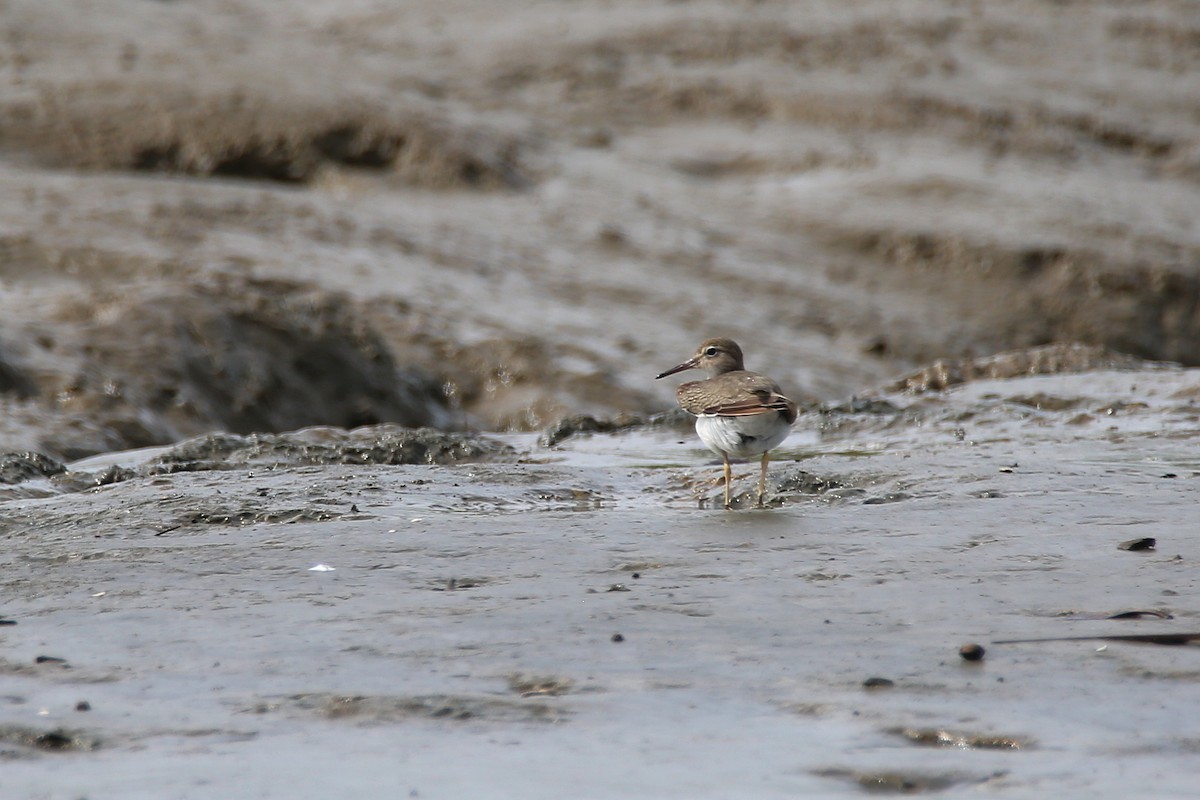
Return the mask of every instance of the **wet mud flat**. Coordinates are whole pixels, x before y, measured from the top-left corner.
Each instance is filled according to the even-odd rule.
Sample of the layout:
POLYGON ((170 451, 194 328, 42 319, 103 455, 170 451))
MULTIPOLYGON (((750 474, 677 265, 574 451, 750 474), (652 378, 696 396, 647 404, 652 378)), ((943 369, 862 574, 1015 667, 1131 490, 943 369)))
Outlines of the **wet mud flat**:
MULTIPOLYGON (((1196 373, 1140 367, 1131 357, 1200 364, 1196 216, 1200 193, 1200 19, 1184 0, 1125 3, 656 2, 494 3, 90 3, 85 0, 0 0, 0 791, 19 797, 421 796, 604 797, 857 796, 865 792, 1191 798, 1197 783, 1196 648, 1130 640, 1195 632, 1196 373), (718 467, 669 414, 670 389, 649 379, 712 334, 732 335, 807 408, 773 470, 770 509, 713 509, 718 467), (876 393, 834 401, 934 359, 945 359, 876 393)), ((739 468, 739 503, 753 486, 739 468)))
MULTIPOLYGON (((1200 695, 1200 648, 1102 638, 1200 631, 1195 502, 1200 476, 1200 373, 1175 368, 980 380, 940 392, 884 394, 803 415, 772 468, 771 507, 727 512, 711 505, 718 470, 688 431, 661 425, 568 436, 552 446, 515 433, 440 465, 426 454, 392 462, 286 462, 297 441, 351 445, 375 432, 302 432, 271 444, 222 441, 225 463, 202 463, 199 444, 106 456, 68 466, 66 477, 15 480, 0 505, 3 581, 0 736, 5 792, 15 797, 324 797, 341 794, 435 797, 853 797, 877 793, 997 796, 1191 797, 1200 774, 1200 727, 1191 711, 1200 695), (105 485, 82 488, 82 476, 125 470, 105 485), (968 642, 984 646, 979 661, 959 656, 968 642), (1153 537, 1154 548, 1127 550, 1120 543, 1153 537), (996 642, 1051 637, 1098 638, 1014 644, 996 642)), ((753 464, 735 470, 739 498, 753 493, 753 464)))

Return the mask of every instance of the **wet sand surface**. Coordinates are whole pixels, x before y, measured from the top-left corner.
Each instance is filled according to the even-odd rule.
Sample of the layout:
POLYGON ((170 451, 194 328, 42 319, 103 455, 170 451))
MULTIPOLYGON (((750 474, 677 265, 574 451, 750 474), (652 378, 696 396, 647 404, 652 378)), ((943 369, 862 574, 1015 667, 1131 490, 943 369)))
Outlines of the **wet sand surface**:
POLYGON ((585 0, 563 3, 0 0, 0 795, 24 798, 234 797, 855 797, 870 792, 1012 797, 1194 797, 1199 775, 1198 646, 1110 639, 1003 644, 1004 640, 1200 633, 1195 583, 1200 367, 1200 15, 1194 2, 762 2, 585 0), (711 336, 730 335, 803 409, 772 470, 769 509, 750 509, 755 465, 737 468, 737 511, 714 508, 719 470, 673 407, 672 382, 651 379, 711 336))
MULTIPOLYGON (((974 382, 934 396, 881 395, 870 409, 806 414, 773 467, 769 509, 719 510, 718 470, 688 433, 657 427, 573 437, 549 449, 530 435, 512 435, 482 463, 205 469, 144 475, 76 493, 44 480, 12 485, 39 496, 0 505, 5 606, 3 681, 5 788, 19 797, 323 797, 332 792, 432 797, 854 797, 866 792, 969 792, 986 796, 1191 797, 1198 777, 1197 647, 1096 640, 995 645, 995 640, 1200 632, 1194 531, 1200 374, 1173 368, 974 382), (1120 542, 1154 537, 1156 549, 1127 552, 1120 542), (959 647, 983 644, 982 661, 961 659, 959 647)), ((109 456, 71 466, 76 474, 168 462, 154 451, 109 456)), ((756 471, 750 464, 735 470, 738 498, 751 501, 756 471)))

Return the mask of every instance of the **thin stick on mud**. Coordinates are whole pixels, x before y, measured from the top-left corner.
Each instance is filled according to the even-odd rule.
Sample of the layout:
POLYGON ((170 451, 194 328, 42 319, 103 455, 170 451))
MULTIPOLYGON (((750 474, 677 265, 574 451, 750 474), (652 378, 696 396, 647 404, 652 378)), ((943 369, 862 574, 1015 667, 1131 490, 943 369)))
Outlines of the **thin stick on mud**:
POLYGON ((1100 635, 1004 640, 992 641, 993 645, 1079 641, 1120 641, 1139 642, 1166 645, 1185 645, 1200 640, 1200 633, 1169 633, 1165 634, 1135 634, 1113 635, 1100 635))

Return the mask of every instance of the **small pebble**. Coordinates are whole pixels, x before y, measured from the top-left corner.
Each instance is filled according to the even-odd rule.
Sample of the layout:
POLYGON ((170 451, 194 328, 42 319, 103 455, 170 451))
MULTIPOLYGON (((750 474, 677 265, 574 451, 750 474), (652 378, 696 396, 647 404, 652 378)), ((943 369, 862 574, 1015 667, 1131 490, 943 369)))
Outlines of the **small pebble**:
POLYGON ((90 711, 91 707, 89 702, 85 700, 80 700, 75 706, 75 711, 79 712, 83 712, 90 711))
POLYGON ((1145 537, 1141 538, 1128 540, 1117 545, 1118 549, 1129 551, 1137 551, 1152 550, 1156 548, 1156 539, 1151 537, 1145 537))
POLYGON ((624 641, 624 636, 620 633, 616 633, 611 636, 611 641, 615 643, 620 643, 624 641))
POLYGON ((893 680, 880 677, 871 677, 865 680, 864 679, 862 686, 865 688, 887 688, 895 685, 893 680))
POLYGON ((33 740, 33 744, 37 747, 43 749, 56 751, 68 749, 74 744, 70 736, 64 732, 56 730, 46 732, 36 736, 33 740))
POLYGON ((984 647, 976 643, 963 644, 959 649, 959 655, 965 660, 975 662, 982 660, 986 652, 984 647))

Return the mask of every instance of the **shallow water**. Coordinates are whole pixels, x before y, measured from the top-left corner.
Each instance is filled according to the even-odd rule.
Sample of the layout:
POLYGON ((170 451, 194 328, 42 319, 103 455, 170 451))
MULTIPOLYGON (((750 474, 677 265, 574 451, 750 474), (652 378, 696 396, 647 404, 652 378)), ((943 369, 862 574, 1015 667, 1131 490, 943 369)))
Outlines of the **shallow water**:
MULTIPOLYGON (((1099 395, 1131 375, 1102 374, 1003 381, 949 393, 917 423, 830 433, 802 431, 773 466, 773 508, 730 511, 697 506, 697 496, 720 496, 709 458, 690 436, 667 430, 576 437, 547 450, 532 436, 509 436, 523 463, 444 466, 324 466, 192 472, 136 478, 90 491, 0 503, 5 601, 3 704, 6 792, 34 797, 288 796, 412 792, 421 797, 720 797, 859 796, 866 790, 980 792, 999 797, 1190 797, 1199 774, 1200 729, 1189 710, 1199 698, 1200 649, 1096 640, 997 645, 995 640, 1200 630, 1194 525, 1194 423, 1152 404, 1102 430, 1003 416, 1004 435, 954 437, 967 411, 987 422, 987 406, 972 398, 1029 388, 1099 395), (55 752, 21 743, 21 735, 60 729, 88 752, 55 752), (780 493, 799 468, 836 482, 817 494, 780 493), (1131 609, 1165 612, 1173 619, 1089 619, 1131 609), (1155 536, 1157 550, 1125 553, 1119 541, 1155 536), (964 662, 957 649, 970 641, 986 646, 982 662, 964 662), (34 664, 39 654, 68 662, 34 664), (871 677, 893 685, 865 689, 871 677)), ((1136 375, 1146 396, 1168 395, 1196 380, 1193 372, 1136 375)), ((739 495, 753 491, 754 467, 735 469, 739 495)))

